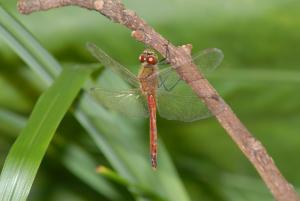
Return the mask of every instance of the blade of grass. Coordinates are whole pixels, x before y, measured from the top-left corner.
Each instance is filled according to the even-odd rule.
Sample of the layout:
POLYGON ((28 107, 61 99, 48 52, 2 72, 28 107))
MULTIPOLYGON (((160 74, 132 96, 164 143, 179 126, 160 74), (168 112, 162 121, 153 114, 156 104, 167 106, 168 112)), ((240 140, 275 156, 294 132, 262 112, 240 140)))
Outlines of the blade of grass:
POLYGON ((131 188, 135 188, 139 190, 140 193, 151 200, 160 201, 165 201, 164 199, 158 196, 152 192, 147 189, 146 189, 141 188, 141 186, 134 184, 129 183, 128 180, 127 180, 123 178, 118 174, 112 170, 104 166, 100 166, 97 168, 97 172, 102 175, 115 182, 121 185, 128 186, 131 188))
MULTIPOLYGON (((97 174, 96 171, 97 162, 86 152, 81 148, 76 145, 70 144, 64 144, 66 151, 63 157, 63 161, 62 162, 65 167, 76 176, 92 188, 96 190, 96 191, 110 199, 115 201, 120 200, 124 200, 119 192, 117 192, 114 186, 113 186, 102 177, 97 174)), ((4 131, 9 131, 11 135, 16 136, 25 126, 27 121, 25 117, 0 107, 0 130, 4 129, 4 131), (1 127, 2 125, 6 127, 3 128, 1 127)))
POLYGON ((66 68, 49 89, 42 94, 33 110, 31 115, 25 127, 12 147, 6 159, 0 178, 0 200, 7 201, 19 201, 26 200, 41 161, 56 130, 60 122, 74 100, 84 82, 88 77, 91 72, 91 68, 76 67, 72 68, 66 68))
POLYGON ((125 200, 119 192, 114 188, 113 188, 111 184, 102 177, 96 174, 96 167, 97 165, 95 161, 81 148, 75 145, 69 145, 66 152, 64 156, 64 160, 62 161, 67 168, 75 175, 77 176, 83 181, 90 185, 93 189, 97 191, 111 200, 116 201, 123 201, 125 200))
POLYGON ((2 36, 8 44, 34 71, 36 73, 48 84, 50 84, 54 76, 58 76, 59 72, 60 72, 61 68, 58 62, 50 55, 48 53, 30 33, 19 23, 12 16, 8 14, 0 4, 0 36, 2 36))
POLYGON ((4 108, 1 108, 0 106, 0 129, 10 133, 14 135, 17 135, 22 128, 24 128, 24 127, 26 123, 26 119, 25 118, 14 113, 4 108))

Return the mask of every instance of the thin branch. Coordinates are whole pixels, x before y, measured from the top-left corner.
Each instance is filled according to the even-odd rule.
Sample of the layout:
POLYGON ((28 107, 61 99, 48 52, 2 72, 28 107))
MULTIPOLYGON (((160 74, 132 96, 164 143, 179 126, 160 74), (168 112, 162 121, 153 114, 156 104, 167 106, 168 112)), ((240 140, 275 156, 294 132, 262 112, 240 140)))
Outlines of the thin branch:
POLYGON ((220 96, 212 86, 197 69, 196 65, 191 62, 191 45, 187 45, 179 47, 173 45, 159 34, 133 11, 126 9, 120 0, 19 0, 18 5, 19 11, 24 14, 28 14, 37 11, 45 10, 65 6, 74 5, 97 11, 111 20, 124 26, 132 30, 132 37, 150 46, 158 51, 162 55, 167 58, 170 63, 174 66, 182 66, 179 68, 175 68, 180 77, 187 82, 194 91, 202 100, 216 117, 219 122, 238 146, 241 150, 254 166, 270 190, 277 201, 300 201, 292 185, 287 182, 278 169, 262 144, 254 138, 244 125, 240 121, 231 109, 220 96), (168 55, 166 55, 166 47, 168 47, 168 55))

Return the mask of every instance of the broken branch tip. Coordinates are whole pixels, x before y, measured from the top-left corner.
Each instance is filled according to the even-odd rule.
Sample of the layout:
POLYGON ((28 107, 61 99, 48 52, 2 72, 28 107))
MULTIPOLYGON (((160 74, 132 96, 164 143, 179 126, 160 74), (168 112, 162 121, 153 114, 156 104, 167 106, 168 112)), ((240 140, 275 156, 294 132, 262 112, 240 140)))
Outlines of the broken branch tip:
POLYGON ((104 5, 104 1, 102 0, 96 0, 94 3, 94 5, 95 9, 99 11, 103 9, 104 5))
POLYGON ((131 36, 137 40, 139 41, 143 41, 144 35, 145 35, 142 31, 138 30, 134 30, 136 31, 132 31, 131 36))

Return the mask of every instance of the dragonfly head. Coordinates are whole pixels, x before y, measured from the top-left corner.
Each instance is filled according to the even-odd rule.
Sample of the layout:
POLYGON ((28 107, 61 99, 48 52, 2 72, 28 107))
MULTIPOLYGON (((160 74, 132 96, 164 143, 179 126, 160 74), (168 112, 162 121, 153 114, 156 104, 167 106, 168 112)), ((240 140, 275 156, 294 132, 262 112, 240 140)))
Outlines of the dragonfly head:
POLYGON ((154 50, 150 49, 145 49, 141 55, 139 57, 139 61, 145 66, 151 67, 152 66, 156 65, 158 62, 158 57, 156 53, 155 54, 154 50))

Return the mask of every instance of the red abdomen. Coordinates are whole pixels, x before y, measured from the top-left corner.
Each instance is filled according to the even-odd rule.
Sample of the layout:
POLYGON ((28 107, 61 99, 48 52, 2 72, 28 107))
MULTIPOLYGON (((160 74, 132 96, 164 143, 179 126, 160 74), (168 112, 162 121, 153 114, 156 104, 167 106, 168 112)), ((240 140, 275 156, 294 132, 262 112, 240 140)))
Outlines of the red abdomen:
POLYGON ((157 167, 157 135, 156 116, 156 105, 155 96, 152 94, 151 94, 147 96, 148 101, 148 105, 150 121, 150 148, 151 164, 153 169, 155 170, 157 167))

